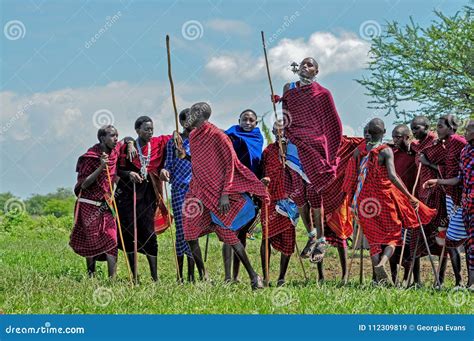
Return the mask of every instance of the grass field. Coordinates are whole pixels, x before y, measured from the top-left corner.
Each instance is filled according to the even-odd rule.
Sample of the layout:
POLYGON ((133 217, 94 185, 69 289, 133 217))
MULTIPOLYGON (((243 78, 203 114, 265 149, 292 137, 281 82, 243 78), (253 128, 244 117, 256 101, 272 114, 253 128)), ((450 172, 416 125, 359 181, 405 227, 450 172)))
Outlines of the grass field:
MULTIPOLYGON (((176 285, 172 247, 169 232, 159 236, 159 283, 153 283, 150 279, 145 257, 140 257, 140 286, 131 287, 128 282, 124 260, 120 253, 118 277, 113 282, 106 279, 106 263, 99 263, 97 279, 87 279, 84 259, 74 254, 68 245, 70 219, 61 220, 51 217, 40 221, 28 220, 28 227, 0 229, 0 309, 3 313, 52 314, 217 314, 438 314, 461 314, 474 313, 472 295, 465 291, 453 291, 452 275, 448 269, 446 288, 441 291, 430 289, 431 277, 429 264, 423 263, 425 288, 405 290, 394 288, 374 287, 370 284, 369 259, 365 259, 365 282, 360 286, 358 276, 359 262, 354 263, 350 284, 342 287, 339 280, 339 265, 336 250, 331 247, 325 260, 326 280, 323 284, 316 282, 316 269, 305 262, 306 268, 311 277, 310 282, 305 282, 296 257, 292 258, 287 278, 287 285, 282 288, 269 288, 255 292, 251 292, 246 272, 241 272, 241 284, 224 284, 221 254, 221 245, 215 236, 211 236, 207 265, 212 282, 176 285)), ((260 271, 258 251, 260 240, 257 235, 257 240, 249 241, 248 250, 254 266, 260 271)), ((272 254, 271 278, 275 281, 278 271, 279 255, 272 254)), ((299 227, 299 246, 304 246, 303 228, 299 227)))

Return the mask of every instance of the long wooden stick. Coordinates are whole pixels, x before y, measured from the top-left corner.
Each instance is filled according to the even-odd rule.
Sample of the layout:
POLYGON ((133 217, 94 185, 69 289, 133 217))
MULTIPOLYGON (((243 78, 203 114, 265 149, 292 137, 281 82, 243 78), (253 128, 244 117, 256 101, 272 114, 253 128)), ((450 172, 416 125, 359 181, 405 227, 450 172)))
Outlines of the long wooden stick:
POLYGON ((183 148, 183 143, 181 138, 179 134, 179 120, 175 97, 174 84, 172 77, 171 61, 170 40, 169 35, 166 35, 167 60, 168 68, 168 76, 170 84, 172 101, 175 117, 175 132, 173 135, 175 146, 178 152, 177 154, 179 158, 184 158, 186 155, 183 148))
POLYGON ((364 263, 363 265, 364 255, 363 240, 361 240, 360 257, 360 266, 359 279, 359 283, 362 284, 363 282, 363 277, 364 279, 363 273, 363 269, 364 263))
POLYGON ((134 252, 133 250, 134 258, 134 267, 133 271, 134 279, 135 283, 138 283, 138 241, 137 220, 137 213, 136 208, 137 210, 136 204, 137 206, 136 185, 134 181, 133 183, 133 210, 134 238, 134 252))
POLYGON ((117 225, 119 233, 119 235, 122 245, 123 253, 125 258, 125 262, 127 267, 129 279, 132 285, 133 285, 133 280, 132 273, 130 265, 125 247, 121 225, 119 215, 112 184, 109 168, 107 164, 106 165, 106 171, 108 179, 108 181, 111 193, 111 197, 113 205, 113 209, 115 210, 116 216, 117 225))
MULTIPOLYGON (((403 257, 406 244, 406 241, 408 229, 405 229, 402 244, 402 246, 400 258, 398 266, 396 270, 395 282, 394 285, 397 286, 399 277, 399 272, 402 266, 403 257)), ((419 179, 421 172, 422 163, 420 162, 418 166, 417 174, 416 177, 414 185, 412 189, 412 195, 414 196, 415 194, 419 179)))
MULTIPOLYGON (((355 257, 356 247, 357 249, 357 244, 359 241, 360 231, 361 227, 355 224, 353 225, 357 226, 357 231, 355 241, 353 245, 353 251, 351 259, 349 265, 346 278, 344 284, 347 284, 348 280, 350 276, 351 271, 353 262, 355 257)), ((361 244, 361 250, 362 248, 362 242, 361 244)))
POLYGON ((182 279, 179 271, 179 267, 177 254, 176 245, 174 240, 174 236, 172 230, 171 212, 167 189, 166 182, 164 182, 164 189, 168 214, 168 220, 170 233, 174 252, 175 263, 178 280, 181 282, 182 279))
POLYGON ((438 286, 438 288, 441 288, 441 286, 438 274, 432 258, 431 250, 430 252, 428 241, 425 233, 423 227, 422 223, 418 210, 415 210, 415 212, 417 216, 418 222, 420 226, 421 231, 424 241, 425 245, 427 249, 428 257, 429 257, 432 268, 432 270, 438 286))
POLYGON ((207 262, 208 252, 209 238, 209 234, 207 234, 206 239, 205 249, 204 262, 207 262))
MULTIPOLYGON (((265 271, 265 275, 266 279, 265 284, 268 288, 270 281, 269 272, 269 257, 270 259, 269 250, 269 215, 268 205, 265 201, 264 203, 265 215, 265 237, 266 235, 265 244, 265 262, 266 266, 265 271)), ((268 189, 266 189, 268 197, 269 197, 268 189)))
POLYGON ((286 157, 283 149, 282 140, 283 134, 279 124, 278 123, 278 117, 276 108, 276 104, 274 101, 274 92, 271 77, 268 59, 267 55, 265 39, 264 33, 265 32, 261 31, 261 35, 264 54, 265 60, 268 79, 270 87, 271 94, 272 100, 272 104, 275 117, 275 121, 277 125, 277 137, 279 145, 280 155, 283 166, 284 167, 285 167, 286 157))

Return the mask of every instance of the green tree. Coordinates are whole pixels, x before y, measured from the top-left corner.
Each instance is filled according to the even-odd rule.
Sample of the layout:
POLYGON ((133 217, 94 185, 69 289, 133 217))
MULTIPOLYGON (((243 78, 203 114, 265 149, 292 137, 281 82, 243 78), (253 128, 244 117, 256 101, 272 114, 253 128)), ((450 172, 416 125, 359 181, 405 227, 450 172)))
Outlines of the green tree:
POLYGON ((69 198, 65 199, 49 199, 46 203, 46 204, 44 208, 44 214, 49 215, 47 214, 51 214, 57 217, 61 217, 74 214, 73 213, 75 201, 75 199, 74 198, 69 198))
POLYGON ((456 114, 461 120, 473 116, 474 99, 474 55, 473 46, 474 34, 473 7, 466 6, 450 18, 435 10, 436 18, 429 27, 422 28, 410 17, 410 23, 403 27, 396 22, 389 22, 380 36, 373 39, 370 51, 370 59, 368 68, 370 75, 356 81, 366 87, 367 93, 372 99, 367 108, 385 110, 386 115, 395 114, 398 122, 406 122, 416 115, 424 115, 435 121, 440 115, 450 113, 456 114), (416 110, 407 110, 412 106, 417 106, 416 110))

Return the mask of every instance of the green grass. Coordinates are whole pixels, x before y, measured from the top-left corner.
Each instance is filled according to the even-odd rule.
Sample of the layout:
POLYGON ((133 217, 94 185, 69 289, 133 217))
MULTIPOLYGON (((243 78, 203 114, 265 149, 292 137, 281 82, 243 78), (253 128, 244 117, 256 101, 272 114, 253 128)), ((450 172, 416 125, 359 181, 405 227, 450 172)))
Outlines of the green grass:
MULTIPOLYGON (((86 276, 84 259, 74 254, 68 245, 69 231, 65 228, 32 228, 0 233, 0 310, 5 313, 48 314, 275 314, 460 314, 473 313, 472 295, 465 291, 455 293, 452 289, 451 274, 444 290, 436 291, 429 288, 430 276, 428 264, 423 264, 426 286, 421 289, 404 290, 395 288, 373 287, 370 283, 370 274, 366 272, 364 284, 360 285, 358 278, 358 263, 354 262, 351 281, 347 286, 341 286, 339 279, 339 265, 335 249, 330 248, 325 261, 327 272, 326 282, 322 285, 316 282, 316 269, 304 262, 311 279, 308 283, 304 281, 299 263, 293 256, 287 276, 287 285, 282 289, 273 288, 252 292, 245 272, 241 272, 241 284, 223 284, 223 268, 221 256, 221 245, 215 236, 211 236, 207 265, 212 281, 180 285, 176 284, 172 247, 169 232, 159 236, 159 283, 154 283, 150 280, 146 260, 142 255, 139 262, 141 284, 132 288, 128 282, 124 260, 120 253, 118 277, 113 282, 106 279, 106 263, 99 263, 97 279, 90 279, 86 276)), ((260 240, 248 241, 248 249, 253 265, 260 271, 258 251, 260 240)), ((272 254, 271 278, 275 280, 278 272, 279 254, 272 254)), ((304 244, 303 229, 299 227, 300 239, 299 246, 304 244)), ((365 267, 368 272, 369 262, 366 258, 365 267)), ((204 238, 200 243, 204 249, 204 238)))

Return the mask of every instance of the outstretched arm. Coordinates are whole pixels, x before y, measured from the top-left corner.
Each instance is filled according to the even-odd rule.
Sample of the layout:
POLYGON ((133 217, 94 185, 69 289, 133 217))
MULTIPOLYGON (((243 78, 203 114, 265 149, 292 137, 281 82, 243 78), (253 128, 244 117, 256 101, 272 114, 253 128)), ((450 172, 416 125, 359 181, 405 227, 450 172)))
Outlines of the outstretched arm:
POLYGON ((457 177, 453 177, 455 178, 443 179, 432 179, 428 180, 423 184, 423 188, 430 188, 434 187, 438 185, 443 185, 454 186, 458 185, 461 181, 461 179, 457 177))

